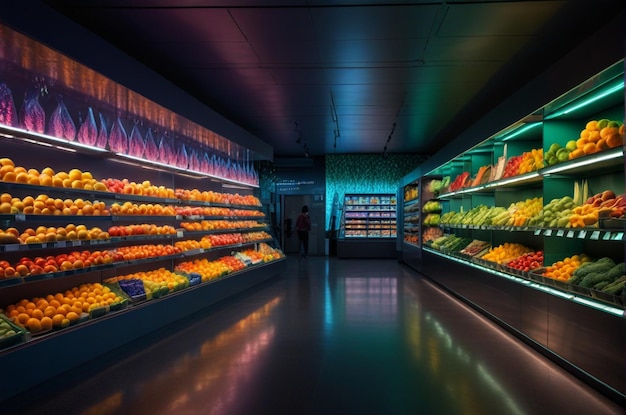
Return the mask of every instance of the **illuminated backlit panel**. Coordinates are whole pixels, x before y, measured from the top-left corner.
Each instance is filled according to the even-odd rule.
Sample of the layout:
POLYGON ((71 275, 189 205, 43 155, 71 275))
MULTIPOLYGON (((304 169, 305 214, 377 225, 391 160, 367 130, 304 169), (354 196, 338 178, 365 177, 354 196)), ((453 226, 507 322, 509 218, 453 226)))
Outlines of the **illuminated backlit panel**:
POLYGON ((0 24, 0 127, 16 136, 26 132, 29 139, 38 138, 47 143, 53 138, 63 141, 79 150, 84 148, 110 153, 110 157, 131 157, 134 161, 173 167, 242 184, 258 186, 258 176, 252 165, 254 156, 245 148, 163 107, 65 56, 0 24))

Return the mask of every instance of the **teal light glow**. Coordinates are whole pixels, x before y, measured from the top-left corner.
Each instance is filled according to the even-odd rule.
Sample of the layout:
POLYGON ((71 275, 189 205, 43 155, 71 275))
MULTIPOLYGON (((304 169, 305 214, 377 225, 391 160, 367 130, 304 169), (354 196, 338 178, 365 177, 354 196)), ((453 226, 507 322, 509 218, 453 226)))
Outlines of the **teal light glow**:
POLYGON ((624 81, 615 86, 597 95, 592 97, 561 112, 561 115, 564 115, 586 106, 613 93, 622 90, 624 87, 624 81))
POLYGON ((502 272, 492 269, 486 268, 478 264, 462 259, 449 256, 430 248, 425 247, 424 250, 428 252, 445 258, 449 260, 461 263, 467 266, 473 267, 492 274, 533 288, 571 301, 580 303, 593 308, 612 314, 623 317, 625 315, 625 311, 593 300, 568 293, 540 284, 528 281, 524 279, 502 272))
POLYGON ((625 84, 623 80, 621 82, 590 97, 572 105, 545 118, 555 118, 564 115, 568 114, 577 110, 585 107, 595 102, 612 94, 623 90, 625 84))
POLYGON ((520 127, 514 130, 509 134, 506 135, 501 138, 501 141, 508 141, 520 135, 525 132, 535 128, 542 125, 542 123, 537 122, 535 123, 527 124, 520 127))
MULTIPOLYGON (((390 154, 385 157, 381 154, 328 154, 326 158, 325 174, 326 190, 326 217, 325 221, 326 229, 330 230, 331 215, 340 213, 333 206, 333 200, 339 202, 337 208, 341 208, 345 194, 353 193, 358 194, 377 194, 384 193, 397 194, 401 179, 416 168, 427 157, 411 154, 390 154)), ((340 215, 335 221, 335 229, 339 228, 340 215)))

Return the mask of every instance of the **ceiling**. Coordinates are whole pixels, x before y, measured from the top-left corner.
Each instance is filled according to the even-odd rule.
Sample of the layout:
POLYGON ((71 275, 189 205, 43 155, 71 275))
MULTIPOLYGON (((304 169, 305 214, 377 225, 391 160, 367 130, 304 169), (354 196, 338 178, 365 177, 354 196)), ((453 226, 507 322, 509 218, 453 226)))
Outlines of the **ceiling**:
POLYGON ((249 0, 45 0, 50 5, 154 70, 226 117, 274 147, 274 157, 315 156, 331 153, 434 153, 506 97, 564 55, 603 24, 603 18, 624 9, 623 0, 595 0, 591 8, 588 1, 386 1, 326 0, 263 1, 249 0))

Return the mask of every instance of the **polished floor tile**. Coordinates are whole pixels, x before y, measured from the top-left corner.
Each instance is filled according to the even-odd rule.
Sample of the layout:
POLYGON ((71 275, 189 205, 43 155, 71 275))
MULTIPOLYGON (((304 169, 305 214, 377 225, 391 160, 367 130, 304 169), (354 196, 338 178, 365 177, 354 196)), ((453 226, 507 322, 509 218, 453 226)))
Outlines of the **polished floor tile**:
POLYGON ((235 415, 274 414, 424 414, 433 415, 623 414, 624 410, 467 307, 394 260, 345 260, 317 257, 303 260, 289 258, 285 274, 208 309, 202 315, 163 330, 57 378, 1 406, 0 413, 12 414, 112 415, 117 414, 235 415))

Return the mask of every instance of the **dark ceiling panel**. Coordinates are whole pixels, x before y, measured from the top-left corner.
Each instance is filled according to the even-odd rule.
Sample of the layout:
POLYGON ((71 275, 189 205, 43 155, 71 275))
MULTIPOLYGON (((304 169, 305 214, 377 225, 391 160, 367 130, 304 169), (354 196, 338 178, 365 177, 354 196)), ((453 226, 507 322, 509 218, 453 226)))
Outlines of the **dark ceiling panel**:
POLYGON ((314 28, 307 8, 273 8, 234 8, 229 10, 243 34, 254 44, 256 40, 265 41, 274 41, 276 46, 280 45, 286 41, 290 42, 297 41, 311 41, 316 39, 314 28))
POLYGON ((553 16, 567 1, 520 1, 516 2, 482 3, 448 4, 448 9, 442 24, 437 32, 437 36, 526 36, 530 36, 537 33, 549 18, 553 16))
POLYGON ((258 66, 260 60, 247 42, 180 42, 166 42, 144 45, 144 48, 161 51, 162 55, 166 56, 169 59, 163 59, 163 63, 171 67, 179 68, 183 67, 204 68, 227 67, 225 68, 248 66, 258 66))
POLYGON ((430 40, 424 58, 425 62, 429 63, 436 62, 457 62, 461 63, 490 61, 505 62, 509 60, 529 41, 529 37, 517 36, 507 36, 491 37, 481 36, 479 37, 435 37, 430 40))
POLYGON ((321 61, 320 46, 319 42, 306 40, 298 41, 285 40, 280 43, 281 47, 277 48, 275 40, 255 39, 251 41, 251 46, 265 66, 284 66, 288 67, 294 65, 299 66, 303 64, 319 64, 321 61))
POLYGON ((247 41, 230 16, 227 9, 145 9, 103 8, 101 9, 84 9, 90 13, 90 24, 98 25, 108 33, 118 37, 125 42, 132 43, 150 41, 173 41, 196 42, 201 40, 226 42, 225 41, 239 42, 247 41))
POLYGON ((340 152, 382 152, 395 121, 396 127, 387 149, 394 152, 433 152, 452 138, 455 131, 462 131, 522 85, 569 51, 577 41, 591 34, 604 14, 623 10, 623 0, 594 0, 593 5, 580 1, 551 1, 451 0, 445 1, 315 0, 230 0, 44 0, 163 75, 201 101, 273 146, 277 156, 304 155, 303 143, 294 142, 301 133, 311 155, 340 152), (340 135, 334 148, 336 125, 331 118, 331 91, 339 119, 340 135))
POLYGON ((410 73, 410 68, 402 67, 352 67, 348 68, 326 67, 291 67, 289 68, 272 68, 271 71, 275 79, 282 84, 310 84, 308 85, 321 84, 366 85, 374 83, 379 84, 402 84, 406 83, 410 73))
POLYGON ((381 39, 390 40, 424 38, 428 36, 435 19, 439 5, 386 5, 379 3, 378 5, 370 6, 325 7, 311 8, 311 14, 319 38, 330 40, 364 40, 381 39))
POLYGON ((390 42, 388 40, 374 39, 370 39, 365 42, 362 40, 345 40, 325 41, 318 46, 322 57, 323 62, 330 64, 359 64, 374 65, 382 63, 386 63, 409 64, 414 63, 420 59, 426 44, 426 37, 422 38, 400 39, 390 42))

